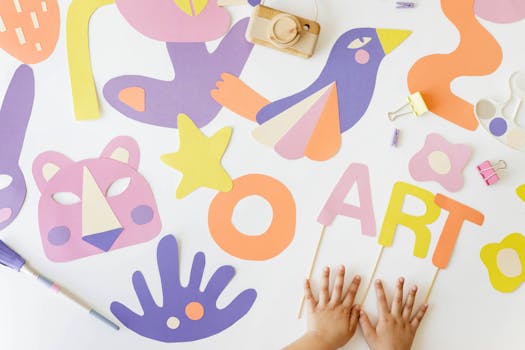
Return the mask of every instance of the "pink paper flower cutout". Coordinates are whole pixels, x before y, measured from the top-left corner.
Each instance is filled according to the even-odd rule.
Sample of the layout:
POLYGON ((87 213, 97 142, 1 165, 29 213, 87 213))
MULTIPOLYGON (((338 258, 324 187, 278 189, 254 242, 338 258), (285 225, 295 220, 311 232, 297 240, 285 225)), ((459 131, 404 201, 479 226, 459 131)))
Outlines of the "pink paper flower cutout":
POLYGON ((427 136, 425 144, 421 150, 413 156, 409 163, 409 170, 412 177, 418 181, 435 181, 442 185, 445 189, 451 192, 459 191, 463 185, 463 178, 462 173, 472 153, 471 147, 463 144, 454 144, 450 143, 440 135, 433 133, 427 136))
POLYGON ((121 14, 131 26, 144 35, 152 39, 168 42, 207 42, 223 36, 228 30, 230 23, 229 13, 223 8, 218 6, 215 0, 116 0, 116 4, 121 14))

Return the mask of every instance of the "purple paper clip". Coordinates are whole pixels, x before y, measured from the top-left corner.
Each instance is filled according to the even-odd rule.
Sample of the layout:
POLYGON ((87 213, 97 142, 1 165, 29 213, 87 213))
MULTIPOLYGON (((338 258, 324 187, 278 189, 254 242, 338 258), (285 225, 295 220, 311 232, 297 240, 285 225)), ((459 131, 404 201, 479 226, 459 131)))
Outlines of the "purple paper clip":
POLYGON ((400 131, 399 129, 395 129, 392 140, 391 146, 396 147, 398 146, 400 131))
POLYGON ((413 2, 409 2, 397 1, 396 4, 397 5, 396 8, 414 8, 416 4, 413 2))

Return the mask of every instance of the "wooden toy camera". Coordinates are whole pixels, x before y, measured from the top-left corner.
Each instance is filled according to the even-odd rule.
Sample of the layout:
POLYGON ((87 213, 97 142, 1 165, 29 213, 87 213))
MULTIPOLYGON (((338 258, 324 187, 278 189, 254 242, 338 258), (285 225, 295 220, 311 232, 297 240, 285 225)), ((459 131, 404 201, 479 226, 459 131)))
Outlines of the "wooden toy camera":
POLYGON ((246 39, 250 42, 279 50, 291 54, 305 58, 311 57, 315 49, 320 31, 320 26, 317 22, 303 18, 262 5, 259 5, 255 7, 248 26, 246 34, 246 39))

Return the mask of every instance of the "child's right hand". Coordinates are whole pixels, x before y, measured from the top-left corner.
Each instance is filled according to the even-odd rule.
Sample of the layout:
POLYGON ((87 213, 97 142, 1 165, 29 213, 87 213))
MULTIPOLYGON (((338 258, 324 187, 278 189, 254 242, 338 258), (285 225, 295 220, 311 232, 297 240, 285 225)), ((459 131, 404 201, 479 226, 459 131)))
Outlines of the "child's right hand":
POLYGON ((412 286, 405 303, 403 305, 403 291, 404 279, 399 277, 396 293, 391 308, 389 308, 387 300, 383 286, 380 280, 376 281, 375 285, 377 297, 378 309, 378 324, 374 327, 371 323, 366 313, 361 311, 359 322, 366 340, 371 350, 410 350, 419 325, 425 314, 428 308, 427 304, 421 305, 413 317, 412 314, 417 288, 416 286, 412 286))

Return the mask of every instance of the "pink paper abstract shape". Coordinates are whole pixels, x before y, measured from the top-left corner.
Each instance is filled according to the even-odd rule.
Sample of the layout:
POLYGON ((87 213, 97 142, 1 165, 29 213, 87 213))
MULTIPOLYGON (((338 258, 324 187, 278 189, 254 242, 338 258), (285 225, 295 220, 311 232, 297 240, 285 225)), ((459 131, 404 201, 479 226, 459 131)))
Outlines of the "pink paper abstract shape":
POLYGON ((519 21, 525 18, 525 1, 521 0, 475 0, 475 14, 484 19, 496 23, 510 23, 519 21))
POLYGON ((413 156, 409 163, 409 171, 412 177, 418 181, 436 181, 447 190, 451 192, 459 191, 463 185, 463 178, 462 173, 472 153, 471 147, 463 144, 454 144, 450 143, 440 135, 433 133, 427 136, 425 144, 421 150, 413 156), (433 165, 433 156, 436 156, 448 163, 448 170, 445 166, 441 171, 437 169, 438 165, 433 165))
POLYGON ((156 203, 149 185, 141 174, 137 172, 140 156, 139 146, 133 138, 121 136, 114 139, 107 145, 99 158, 90 159, 74 162, 61 153, 49 151, 38 155, 33 164, 33 175, 41 194, 39 205, 39 224, 44 251, 49 259, 56 262, 63 262, 102 253, 151 240, 160 233, 161 225, 156 203), (108 191, 117 181, 129 179, 129 184, 120 192, 112 193, 108 191), (78 200, 66 203, 60 202, 56 199, 56 194, 65 194, 78 200), (96 203, 84 203, 86 194, 98 199, 96 203), (94 187, 97 197, 89 192, 94 187), (92 232, 97 227, 98 232, 92 232))
POLYGON ((338 182, 322 210, 317 220, 321 224, 327 226, 331 225, 337 215, 342 215, 360 220, 361 224, 362 234, 369 236, 376 236, 376 227, 375 218, 372 201, 369 172, 368 167, 364 164, 356 163, 352 163, 347 169, 338 182), (349 192, 355 183, 357 183, 359 196, 359 202, 360 206, 351 205, 344 202, 345 197, 349 192))
MULTIPOLYGON (((223 8, 218 6, 215 0, 208 0, 204 8, 201 12, 195 10, 193 1, 188 0, 189 5, 192 9, 192 16, 186 12, 173 0, 116 0, 116 4, 121 14, 128 22, 132 26, 139 32, 148 37, 156 40, 168 42, 204 42, 216 39, 224 35, 227 31, 230 24, 230 20, 228 12, 223 8)), ((201 4, 204 0, 199 1, 201 4)))
POLYGON ((275 146, 275 150, 286 159, 298 159, 303 157, 305 153, 305 150, 324 110, 329 97, 334 91, 335 84, 322 95, 308 111, 281 139, 275 146))

